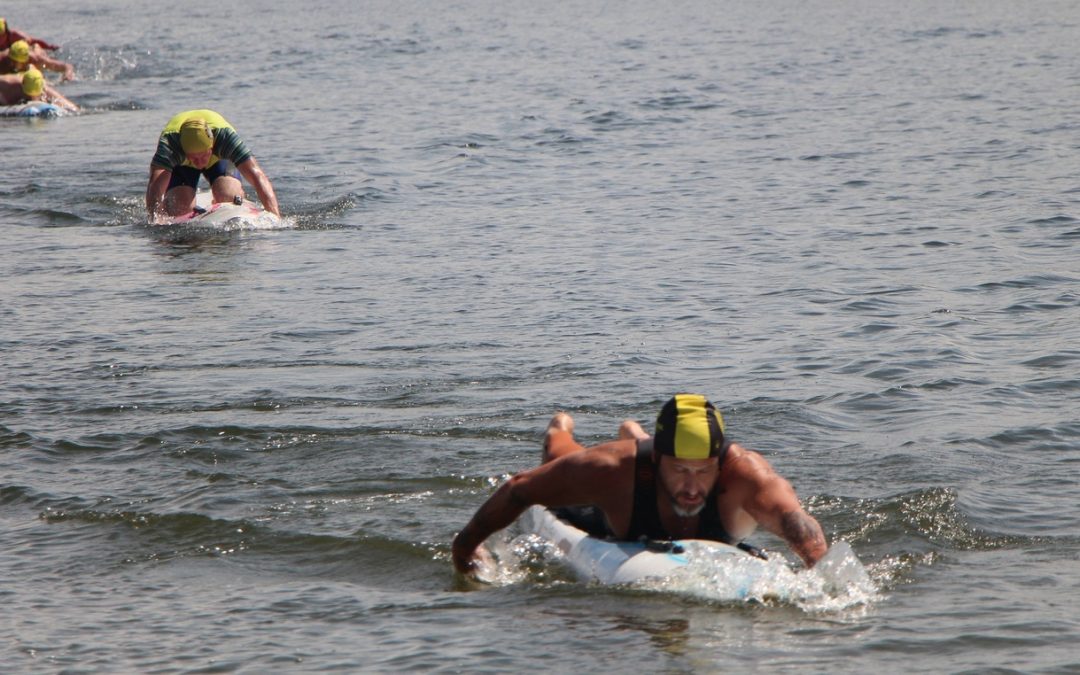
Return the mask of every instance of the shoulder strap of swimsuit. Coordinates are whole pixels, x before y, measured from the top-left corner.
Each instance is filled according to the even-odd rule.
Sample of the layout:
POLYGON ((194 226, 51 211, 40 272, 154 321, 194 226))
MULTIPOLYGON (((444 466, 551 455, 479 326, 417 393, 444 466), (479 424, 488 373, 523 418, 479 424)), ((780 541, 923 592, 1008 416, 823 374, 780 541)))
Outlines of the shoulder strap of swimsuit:
MULTIPOLYGON (((717 507, 717 498, 719 493, 720 485, 719 480, 707 497, 706 506, 702 511, 699 523, 699 536, 704 539, 719 541, 731 544, 735 543, 733 538, 722 524, 717 507)), ((726 439, 719 456, 721 467, 727 454, 730 443, 726 439)))
POLYGON ((638 440, 635 461, 635 480, 631 520, 627 533, 627 539, 635 540, 642 536, 652 539, 664 539, 669 538, 661 524, 656 502, 656 468, 653 462, 653 439, 638 440))

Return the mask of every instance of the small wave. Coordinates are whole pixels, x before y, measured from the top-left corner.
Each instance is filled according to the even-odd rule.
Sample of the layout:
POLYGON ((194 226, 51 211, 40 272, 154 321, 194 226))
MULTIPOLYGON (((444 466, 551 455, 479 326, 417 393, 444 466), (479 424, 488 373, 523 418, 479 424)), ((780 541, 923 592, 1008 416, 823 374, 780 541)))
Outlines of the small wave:
POLYGON ((479 133, 472 133, 458 136, 439 138, 416 147, 416 149, 428 152, 441 150, 445 148, 468 150, 475 150, 494 145, 501 140, 497 137, 492 135, 479 133))
MULTIPOLYGON (((1054 425, 1036 425, 1016 426, 987 436, 972 438, 968 437, 955 439, 952 444, 970 444, 988 450, 999 450, 1018 447, 1026 447, 1028 452, 1059 452, 1066 453, 1075 447, 1075 439, 1080 431, 1080 422, 1066 422, 1054 425)), ((1022 387, 1003 394, 1004 400, 1014 401, 1017 391, 1059 394, 1069 388, 1080 389, 1080 380, 1052 380, 1043 382, 1040 389, 1034 385, 1022 387)))
POLYGON ((287 218, 291 221, 296 229, 311 230, 325 230, 354 228, 358 225, 341 223, 340 219, 347 213, 370 203, 389 202, 393 197, 383 190, 374 187, 350 192, 344 195, 325 201, 296 204, 291 204, 287 218))
POLYGON ((853 542, 872 541, 878 546, 892 547, 896 542, 907 548, 924 549, 928 546, 940 550, 995 550, 1027 546, 1040 540, 1035 537, 1001 534, 982 530, 973 526, 964 512, 957 506, 958 494, 954 488, 933 487, 882 499, 848 500, 808 499, 808 504, 816 515, 829 518, 838 512, 845 514, 835 525, 839 526, 839 537, 853 542))
POLYGON ((614 110, 609 110, 601 113, 594 113, 586 116, 585 121, 591 125, 594 130, 599 132, 616 130, 626 128, 643 124, 644 123, 620 111, 614 110))
POLYGON ((1071 224, 1077 222, 1076 218, 1065 215, 1059 215, 1051 217, 1029 220, 1028 223, 1036 225, 1052 225, 1071 224))
POLYGON ((580 136, 566 130, 556 130, 545 130, 541 139, 535 141, 535 145, 539 147, 550 147, 562 153, 579 153, 584 154, 592 151, 585 146, 596 139, 590 136, 580 136))
POLYGON ((685 109, 702 110, 716 107, 715 104, 700 102, 692 96, 680 93, 673 93, 656 98, 651 98, 637 104, 642 108, 654 110, 664 110, 685 109))
POLYGON ((108 100, 108 96, 103 93, 95 93, 93 94, 86 94, 79 96, 77 101, 81 107, 81 114, 92 114, 119 111, 125 111, 148 110, 152 109, 149 105, 133 99, 116 101, 108 100))
POLYGON ((25 432, 16 430, 0 424, 0 449, 11 447, 22 447, 30 444, 33 440, 33 436, 25 432))
POLYGON ((1070 284, 1075 282, 1076 278, 1047 273, 1031 275, 1004 281, 987 282, 973 287, 962 287, 957 289, 958 292, 976 292, 989 290, 1043 288, 1051 288, 1063 284, 1070 284))
MULTIPOLYGON (((158 513, 131 508, 101 509, 107 501, 89 508, 76 502, 61 503, 54 501, 40 513, 40 519, 51 525, 74 523, 101 527, 109 531, 119 530, 128 533, 123 549, 124 563, 158 562, 190 557, 230 557, 242 555, 263 554, 279 559, 283 568, 304 567, 310 575, 312 566, 338 567, 343 564, 359 569, 381 569, 388 574, 401 568, 403 555, 422 561, 434 561, 431 546, 378 536, 339 536, 298 532, 273 528, 247 519, 223 519, 192 512, 158 513), (297 558, 304 559, 304 565, 297 566, 297 558)), ((0 499, 9 495, 0 490, 0 499)))
POLYGON ((29 488, 24 486, 7 485, 0 487, 0 505, 7 507, 23 504, 35 506, 40 498, 29 488))

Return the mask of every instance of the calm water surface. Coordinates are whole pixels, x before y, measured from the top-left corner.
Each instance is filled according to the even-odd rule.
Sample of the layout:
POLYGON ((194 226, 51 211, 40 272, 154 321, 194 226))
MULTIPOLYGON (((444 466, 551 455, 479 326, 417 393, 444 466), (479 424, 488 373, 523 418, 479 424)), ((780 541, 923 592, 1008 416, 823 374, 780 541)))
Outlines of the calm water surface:
POLYGON ((1079 672, 1080 521, 1080 283, 1077 157, 1080 126, 1080 12, 1070 3, 681 3, 278 2, 176 7, 119 0, 47 1, 5 9, 10 24, 59 43, 81 78, 62 87, 86 112, 50 121, 1 120, 0 257, 0 660, 6 672, 627 671, 904 672, 1079 672), (849 541, 873 579, 872 593, 732 605, 662 592, 585 587, 509 531, 492 542, 505 554, 499 583, 475 587, 453 576, 448 542, 502 477, 536 462, 543 425, 557 408, 574 413, 584 443, 610 438, 624 417, 648 422, 674 391, 702 391, 723 408, 732 437, 764 453, 792 483, 832 540, 849 541), (157 134, 172 113, 199 106, 217 109, 238 128, 275 184, 289 228, 226 234, 152 230, 143 225, 142 194, 157 134))

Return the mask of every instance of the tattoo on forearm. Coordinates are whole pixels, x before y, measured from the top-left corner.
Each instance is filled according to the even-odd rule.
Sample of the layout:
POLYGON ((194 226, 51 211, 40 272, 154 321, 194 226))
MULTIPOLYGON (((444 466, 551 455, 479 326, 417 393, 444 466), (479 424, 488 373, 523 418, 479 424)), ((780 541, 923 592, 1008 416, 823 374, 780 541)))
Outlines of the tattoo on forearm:
POLYGON ((790 542, 805 545, 811 545, 819 542, 824 543, 824 536, 819 524, 807 514, 793 511, 782 515, 781 525, 784 536, 790 542))

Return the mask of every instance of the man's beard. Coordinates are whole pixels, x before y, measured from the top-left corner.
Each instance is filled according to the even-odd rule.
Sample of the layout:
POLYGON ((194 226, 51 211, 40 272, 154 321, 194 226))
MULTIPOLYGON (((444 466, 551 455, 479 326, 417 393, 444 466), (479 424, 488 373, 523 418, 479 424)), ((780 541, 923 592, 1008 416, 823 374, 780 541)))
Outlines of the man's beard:
POLYGON ((679 517, 686 518, 694 517, 700 513, 706 505, 705 501, 689 510, 684 509, 677 504, 672 497, 671 503, 673 510, 679 517))

